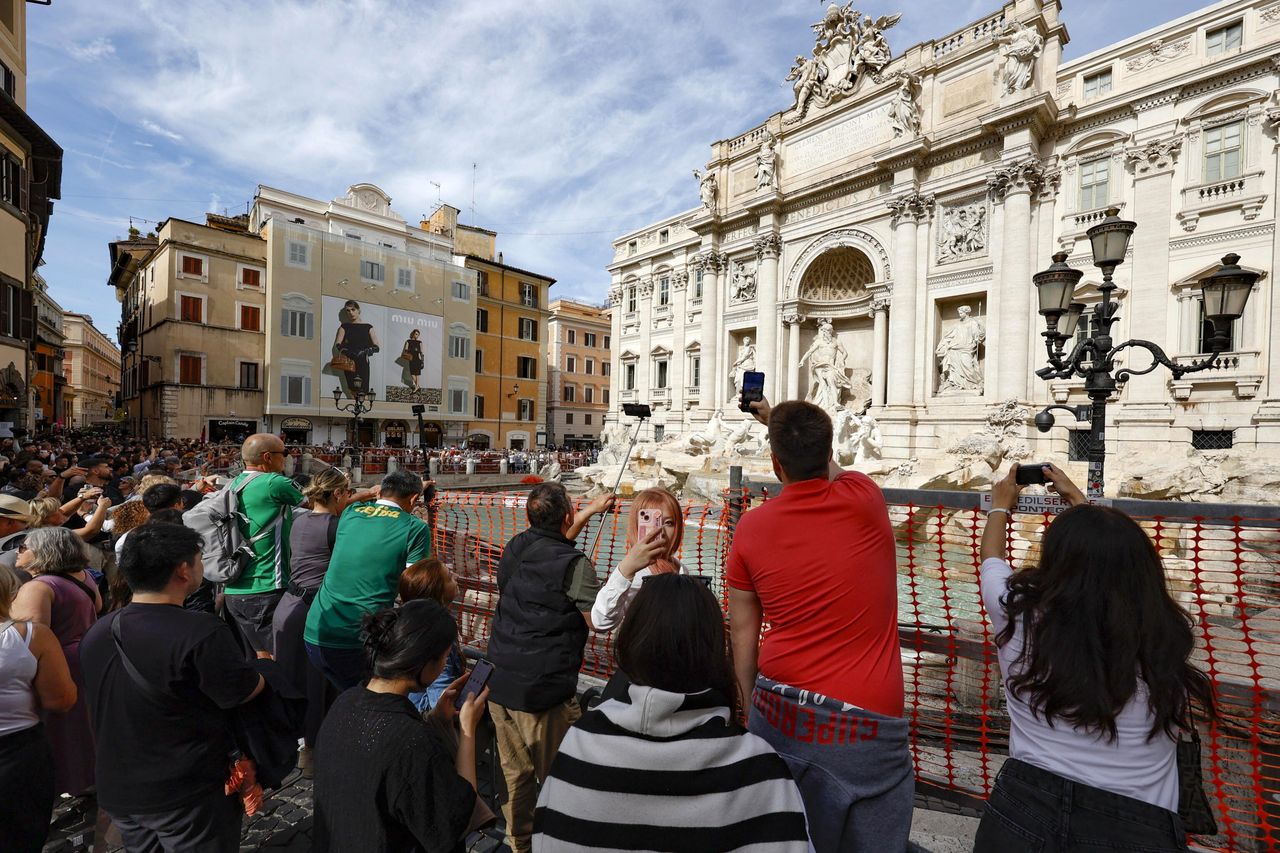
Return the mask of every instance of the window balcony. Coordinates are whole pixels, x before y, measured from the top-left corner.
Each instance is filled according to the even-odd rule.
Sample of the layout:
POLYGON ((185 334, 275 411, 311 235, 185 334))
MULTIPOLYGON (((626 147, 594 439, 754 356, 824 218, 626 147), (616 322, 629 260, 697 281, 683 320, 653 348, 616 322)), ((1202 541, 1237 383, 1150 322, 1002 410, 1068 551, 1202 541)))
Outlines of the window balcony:
MULTIPOLYGON (((1175 380, 1170 380, 1170 385, 1174 398, 1181 401, 1189 400, 1195 390, 1215 386, 1233 386, 1237 398, 1250 399, 1257 395, 1263 378, 1262 355, 1259 350, 1226 352, 1222 353, 1214 364, 1205 370, 1187 375, 1175 380)), ((1206 353, 1174 356, 1174 361, 1182 366, 1206 358, 1206 353)))
POLYGON ((1189 186, 1182 190, 1181 207, 1176 216, 1186 232, 1196 231, 1200 217, 1206 214, 1238 210, 1245 221, 1257 218, 1267 198, 1263 181, 1264 172, 1259 170, 1222 180, 1189 186))
POLYGON ((655 387, 650 390, 650 398, 653 400, 667 400, 670 396, 670 389, 665 387, 655 387))
POLYGON ((636 389, 623 389, 619 395, 621 400, 626 401, 632 401, 636 399, 637 393, 636 389))
POLYGON ((698 400, 701 392, 700 386, 695 385, 685 387, 685 395, 686 399, 698 400))

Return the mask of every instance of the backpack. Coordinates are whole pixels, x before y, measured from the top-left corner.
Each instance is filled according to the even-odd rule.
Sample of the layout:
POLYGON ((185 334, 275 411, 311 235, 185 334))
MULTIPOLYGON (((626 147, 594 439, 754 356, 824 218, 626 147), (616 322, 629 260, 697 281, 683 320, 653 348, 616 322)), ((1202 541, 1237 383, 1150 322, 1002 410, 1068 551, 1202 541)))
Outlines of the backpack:
POLYGON ((280 520, 264 527, 256 536, 246 539, 238 526, 241 520, 248 526, 248 520, 240 508, 239 497, 244 488, 261 472, 248 472, 243 481, 233 488, 230 484, 213 493, 183 515, 183 524, 201 534, 204 540, 203 553, 204 578, 215 584, 226 584, 235 582, 245 569, 255 558, 253 548, 256 543, 273 532, 280 520))

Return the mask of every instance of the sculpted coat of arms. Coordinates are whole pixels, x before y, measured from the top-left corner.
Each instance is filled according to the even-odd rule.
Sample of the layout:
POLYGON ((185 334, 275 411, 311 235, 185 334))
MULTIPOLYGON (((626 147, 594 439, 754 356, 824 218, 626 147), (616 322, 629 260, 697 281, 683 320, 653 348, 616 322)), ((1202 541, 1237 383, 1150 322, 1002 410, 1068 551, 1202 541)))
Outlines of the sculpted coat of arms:
POLYGON ((794 111, 785 121, 793 123, 802 119, 811 105, 820 108, 854 91, 861 79, 868 74, 875 79, 892 58, 884 33, 900 21, 900 13, 873 18, 853 9, 851 1, 842 6, 832 3, 827 9, 822 21, 812 25, 816 37, 811 59, 798 55, 786 80, 792 83, 795 99, 794 111))

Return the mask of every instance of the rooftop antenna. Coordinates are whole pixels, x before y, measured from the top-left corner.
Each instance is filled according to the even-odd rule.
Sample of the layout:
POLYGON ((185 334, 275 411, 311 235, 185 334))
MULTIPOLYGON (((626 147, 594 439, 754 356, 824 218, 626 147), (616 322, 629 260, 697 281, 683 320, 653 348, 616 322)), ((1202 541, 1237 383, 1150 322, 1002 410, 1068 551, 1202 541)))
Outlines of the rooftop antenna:
POLYGON ((429 181, 437 190, 437 200, 438 206, 442 205, 441 184, 434 181, 429 181))
POLYGON ((475 206, 475 198, 476 180, 477 164, 473 161, 473 167, 471 201, 471 220, 473 225, 478 224, 476 217, 475 206))

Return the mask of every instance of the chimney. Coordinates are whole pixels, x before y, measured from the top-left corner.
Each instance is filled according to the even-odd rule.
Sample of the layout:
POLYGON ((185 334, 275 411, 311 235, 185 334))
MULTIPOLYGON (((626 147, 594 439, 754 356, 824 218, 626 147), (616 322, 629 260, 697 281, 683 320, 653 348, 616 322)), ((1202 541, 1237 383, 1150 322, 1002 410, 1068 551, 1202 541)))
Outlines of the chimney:
POLYGON ((498 261, 499 265, 504 263, 503 258, 503 253, 499 250, 498 257, 498 261))

